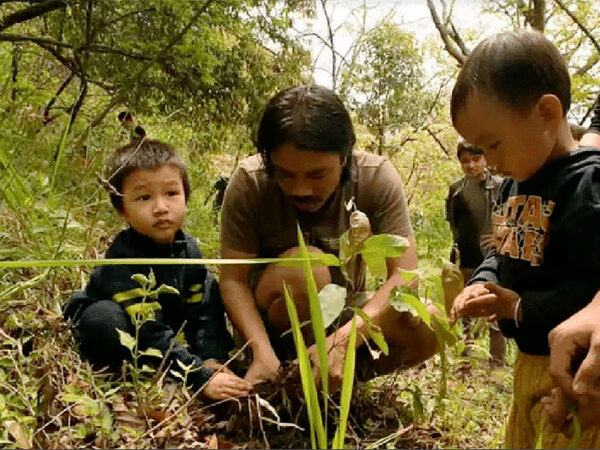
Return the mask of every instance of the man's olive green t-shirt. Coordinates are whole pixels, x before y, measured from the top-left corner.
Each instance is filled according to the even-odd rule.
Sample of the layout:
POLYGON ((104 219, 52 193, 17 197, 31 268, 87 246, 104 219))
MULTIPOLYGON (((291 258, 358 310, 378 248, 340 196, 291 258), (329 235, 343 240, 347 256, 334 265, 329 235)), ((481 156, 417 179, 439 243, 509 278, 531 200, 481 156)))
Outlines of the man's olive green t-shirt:
POLYGON ((321 209, 315 213, 306 213, 297 210, 289 198, 285 196, 274 179, 267 174, 261 155, 253 155, 242 161, 234 172, 226 191, 222 209, 221 240, 222 248, 248 253, 261 257, 276 257, 286 250, 298 245, 296 223, 300 224, 306 243, 338 256, 340 236, 349 228, 349 218, 353 209, 346 206, 352 199, 357 208, 368 216, 374 234, 388 233, 403 236, 412 235, 408 207, 400 177, 396 169, 386 157, 355 151, 352 155, 349 178, 341 183, 321 209))

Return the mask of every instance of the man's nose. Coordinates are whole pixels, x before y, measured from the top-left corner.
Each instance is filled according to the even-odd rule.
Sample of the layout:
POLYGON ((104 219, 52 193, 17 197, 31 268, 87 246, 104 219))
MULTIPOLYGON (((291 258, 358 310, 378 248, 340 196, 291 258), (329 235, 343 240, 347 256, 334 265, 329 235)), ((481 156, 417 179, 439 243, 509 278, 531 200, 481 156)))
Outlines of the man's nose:
POLYGON ((304 179, 298 179, 293 182, 292 187, 290 194, 296 197, 307 197, 312 196, 313 192, 312 186, 308 180, 304 179))

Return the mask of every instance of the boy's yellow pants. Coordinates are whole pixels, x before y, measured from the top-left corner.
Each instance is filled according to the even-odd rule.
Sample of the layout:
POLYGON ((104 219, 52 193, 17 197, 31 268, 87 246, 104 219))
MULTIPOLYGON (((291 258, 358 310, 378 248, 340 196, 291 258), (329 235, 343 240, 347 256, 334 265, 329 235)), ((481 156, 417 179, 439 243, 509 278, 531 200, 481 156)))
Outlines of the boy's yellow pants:
MULTIPOLYGON (((550 394, 553 384, 548 372, 549 364, 549 356, 540 356, 530 355, 519 352, 514 368, 514 382, 513 401, 510 415, 506 426, 505 439, 505 447, 510 449, 535 448, 537 438, 540 433, 543 422, 541 404, 540 400, 550 394)), ((571 438, 561 433, 552 433, 547 425, 543 431, 541 448, 550 449, 568 448, 571 442, 571 438)), ((582 431, 580 441, 575 443, 575 448, 581 449, 600 448, 600 429, 596 427, 590 427, 582 431)))

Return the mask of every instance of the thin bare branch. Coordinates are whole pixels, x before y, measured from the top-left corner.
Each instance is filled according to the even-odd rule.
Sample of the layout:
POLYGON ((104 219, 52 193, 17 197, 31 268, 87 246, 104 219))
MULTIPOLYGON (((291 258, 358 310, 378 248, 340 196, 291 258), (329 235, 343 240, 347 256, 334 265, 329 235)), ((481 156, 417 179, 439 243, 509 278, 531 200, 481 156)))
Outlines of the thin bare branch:
POLYGON ((599 53, 600 53, 600 45, 594 37, 586 27, 582 23, 564 4, 561 0, 554 0, 555 3, 568 15, 584 34, 588 37, 599 53))
POLYGON ((107 27, 115 24, 132 16, 144 13, 155 12, 156 8, 153 7, 140 10, 136 10, 128 12, 107 22, 104 22, 98 25, 98 29, 101 30, 107 27))
POLYGON ((65 48, 72 48, 72 45, 68 43, 58 41, 51 39, 28 35, 18 34, 14 34, 0 33, 0 41, 11 42, 18 42, 25 41, 34 43, 39 45, 40 44, 52 45, 53 46, 65 48))
POLYGON ((32 6, 20 10, 5 17, 0 22, 0 32, 14 25, 34 18, 55 10, 65 8, 68 3, 64 0, 46 0, 46 1, 38 3, 32 6))
POLYGON ((140 53, 128 51, 118 48, 108 47, 108 46, 92 44, 83 46, 75 49, 71 44, 50 39, 27 35, 15 34, 0 33, 0 41, 15 42, 31 42, 44 47, 51 46, 73 50, 79 52, 92 52, 110 54, 118 54, 130 58, 145 61, 151 61, 153 58, 140 53))
POLYGON ((445 154, 449 157, 451 157, 451 152, 430 128, 431 127, 425 126, 424 129, 432 138, 438 145, 445 154))
POLYGON ((76 62, 72 59, 64 56, 55 48, 45 43, 41 42, 32 41, 40 47, 52 54, 55 58, 57 60, 67 68, 73 72, 78 72, 79 67, 76 62))
POLYGON ((54 117, 50 117, 50 111, 58 98, 67 87, 73 79, 74 75, 72 71, 67 78, 62 82, 53 98, 49 101, 45 108, 42 116, 43 118, 43 124, 45 125, 52 121, 54 117))
POLYGON ((84 101, 88 91, 87 83, 84 78, 80 78, 80 91, 77 99, 73 105, 71 109, 71 113, 69 127, 72 127, 73 123, 74 123, 84 101))
POLYGON ((332 28, 331 19, 328 11, 326 7, 327 0, 319 0, 322 8, 326 23, 329 43, 329 47, 331 50, 331 55, 332 59, 331 66, 332 88, 335 92, 336 89, 337 73, 337 62, 336 58, 337 56, 334 50, 334 32, 332 28))
POLYGON ((600 60, 600 51, 599 53, 595 53, 588 58, 585 64, 576 71, 577 76, 578 75, 583 75, 585 74, 595 66, 600 60))
POLYGON ((451 56, 455 58, 460 65, 464 64, 468 54, 464 54, 461 50, 451 39, 451 33, 448 29, 442 22, 437 12, 432 0, 427 0, 427 4, 434 23, 441 37, 447 51, 451 56))

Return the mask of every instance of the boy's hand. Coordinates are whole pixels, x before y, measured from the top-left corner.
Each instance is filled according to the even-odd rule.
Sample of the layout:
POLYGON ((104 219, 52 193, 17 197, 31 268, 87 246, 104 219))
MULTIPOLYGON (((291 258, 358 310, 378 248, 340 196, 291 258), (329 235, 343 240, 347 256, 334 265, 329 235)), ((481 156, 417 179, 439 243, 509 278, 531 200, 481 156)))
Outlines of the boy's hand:
POLYGON ((492 321, 500 319, 507 319, 514 318, 514 310, 520 297, 516 292, 502 287, 494 283, 487 282, 482 284, 475 284, 468 287, 455 299, 454 305, 451 314, 451 319, 454 323, 458 318, 467 316, 478 317, 485 317, 492 321))
POLYGON ((213 376, 203 390, 203 394, 207 397, 214 400, 220 400, 238 397, 246 395, 251 391, 252 385, 245 380, 233 374, 230 370, 220 372, 213 376))
POLYGON ((453 323, 460 318, 466 316, 463 311, 464 311, 467 302, 471 299, 479 297, 490 293, 485 287, 484 289, 483 283, 477 283, 472 285, 471 285, 464 288, 461 293, 458 294, 454 300, 452 308, 450 314, 450 319, 451 323, 453 323))

